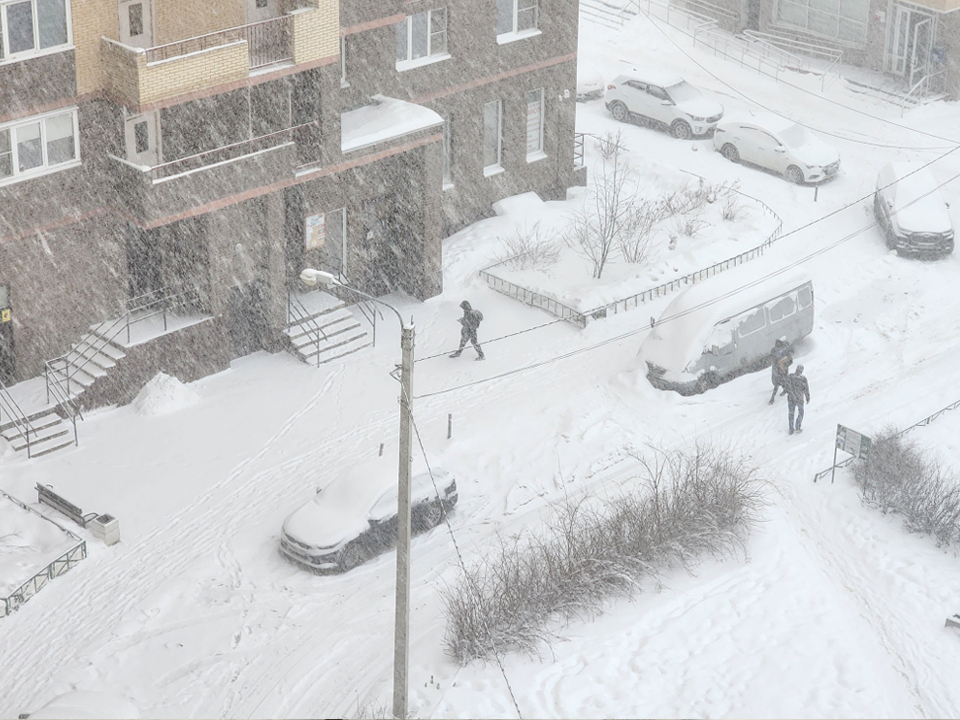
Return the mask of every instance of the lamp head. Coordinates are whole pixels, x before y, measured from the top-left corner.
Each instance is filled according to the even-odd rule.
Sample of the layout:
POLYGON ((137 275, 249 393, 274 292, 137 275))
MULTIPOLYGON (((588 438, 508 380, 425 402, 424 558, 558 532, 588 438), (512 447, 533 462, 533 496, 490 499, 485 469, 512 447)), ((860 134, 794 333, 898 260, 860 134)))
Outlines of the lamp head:
POLYGON ((329 287, 335 285, 340 284, 331 273, 310 268, 305 268, 300 275, 300 279, 303 284, 312 287, 319 285, 323 287, 329 287))

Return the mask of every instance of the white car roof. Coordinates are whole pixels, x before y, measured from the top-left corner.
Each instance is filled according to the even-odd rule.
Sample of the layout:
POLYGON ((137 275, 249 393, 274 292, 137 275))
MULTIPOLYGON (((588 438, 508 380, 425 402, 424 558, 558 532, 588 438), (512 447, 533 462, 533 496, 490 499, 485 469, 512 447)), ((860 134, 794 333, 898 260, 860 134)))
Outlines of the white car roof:
POLYGON ((780 132, 798 124, 787 118, 768 112, 758 112, 756 113, 737 113, 727 116, 721 121, 720 126, 724 128, 733 125, 746 125, 768 130, 774 132, 780 132))
POLYGON ((641 360, 651 362, 674 374, 683 372, 690 362, 700 357, 704 347, 716 324, 800 286, 810 280, 808 273, 798 268, 790 269, 768 278, 769 274, 781 270, 781 264, 762 258, 724 272, 714 277, 696 284, 680 293, 668 306, 641 346, 639 353, 641 360))
POLYGON ((882 191, 885 196, 892 198, 896 209, 898 222, 901 228, 914 231, 944 232, 952 229, 952 223, 936 179, 929 168, 924 163, 895 161, 889 163, 882 168, 878 176, 878 188, 895 183, 882 191))
POLYGON ((673 73, 655 68, 635 68, 630 72, 617 76, 617 81, 621 81, 632 79, 666 88, 684 82, 683 78, 673 73))

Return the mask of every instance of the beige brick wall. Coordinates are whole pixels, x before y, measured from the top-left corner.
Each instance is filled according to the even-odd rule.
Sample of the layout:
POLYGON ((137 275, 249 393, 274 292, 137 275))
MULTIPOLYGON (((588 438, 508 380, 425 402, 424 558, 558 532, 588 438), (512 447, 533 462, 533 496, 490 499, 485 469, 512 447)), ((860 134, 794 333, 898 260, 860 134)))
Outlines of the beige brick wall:
POLYGON ((318 8, 293 11, 293 43, 294 61, 298 64, 338 55, 339 51, 339 3, 331 0, 321 0, 318 8))
POLYGON ((232 45, 225 46, 166 61, 145 66, 140 72, 140 103, 145 104, 161 100, 170 96, 193 92, 248 78, 248 53, 246 43, 237 43, 232 45))
POLYGON ((244 0, 204 0, 200 2, 193 0, 154 0, 155 6, 155 44, 160 45, 246 24, 246 9, 244 0))
POLYGON ((100 44, 102 61, 100 79, 102 86, 113 97, 126 100, 129 104, 134 105, 139 94, 138 79, 141 71, 145 64, 145 54, 130 51, 105 39, 101 39, 100 44))
POLYGON ((77 85, 79 95, 93 92, 102 88, 100 52, 102 36, 119 39, 119 18, 116 0, 75 0, 71 4, 72 25, 76 60, 77 85))

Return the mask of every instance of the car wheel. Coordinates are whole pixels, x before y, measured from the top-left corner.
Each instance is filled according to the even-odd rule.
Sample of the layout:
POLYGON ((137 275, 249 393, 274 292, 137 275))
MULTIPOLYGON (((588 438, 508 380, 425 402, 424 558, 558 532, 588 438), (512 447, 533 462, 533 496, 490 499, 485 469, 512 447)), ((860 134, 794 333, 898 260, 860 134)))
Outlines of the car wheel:
POLYGON ((426 532, 439 524, 442 519, 442 510, 439 502, 432 502, 424 504, 417 508, 413 518, 413 527, 415 532, 426 532))
POLYGON ((802 172, 799 167, 792 165, 785 170, 784 176, 787 181, 798 185, 803 183, 804 177, 802 172))
POLYGON ((620 102, 614 102, 611 106, 611 113, 614 118, 615 119, 620 122, 625 122, 628 120, 630 113, 626 106, 620 102))
POLYGON ((673 123, 671 127, 672 132, 675 138, 683 140, 686 140, 691 138, 693 134, 690 125, 684 121, 677 120, 673 123))
POLYGON ((362 547, 359 543, 353 543, 346 546, 342 551, 340 556, 339 563, 343 571, 348 571, 362 564, 367 560, 366 555, 362 547))
POLYGON ((896 237, 894 233, 890 228, 885 231, 885 244, 888 249, 895 249, 897 246, 896 237))
POLYGON ((737 164, 740 160, 739 152, 733 144, 727 143, 721 148, 721 154, 728 160, 737 164))

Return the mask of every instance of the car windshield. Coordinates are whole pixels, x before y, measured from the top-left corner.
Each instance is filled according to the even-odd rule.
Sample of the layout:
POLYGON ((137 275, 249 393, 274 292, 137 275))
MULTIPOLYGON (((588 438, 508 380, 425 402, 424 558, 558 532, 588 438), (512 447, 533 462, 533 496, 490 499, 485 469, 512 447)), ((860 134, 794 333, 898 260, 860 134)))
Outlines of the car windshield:
POLYGON ((779 133, 781 140, 787 145, 791 147, 799 147, 808 143, 810 137, 806 130, 802 125, 794 124, 779 133))
POLYGON ((702 95, 699 90, 685 81, 683 81, 675 85, 668 87, 666 90, 669 96, 675 103, 679 103, 698 98, 702 95))

